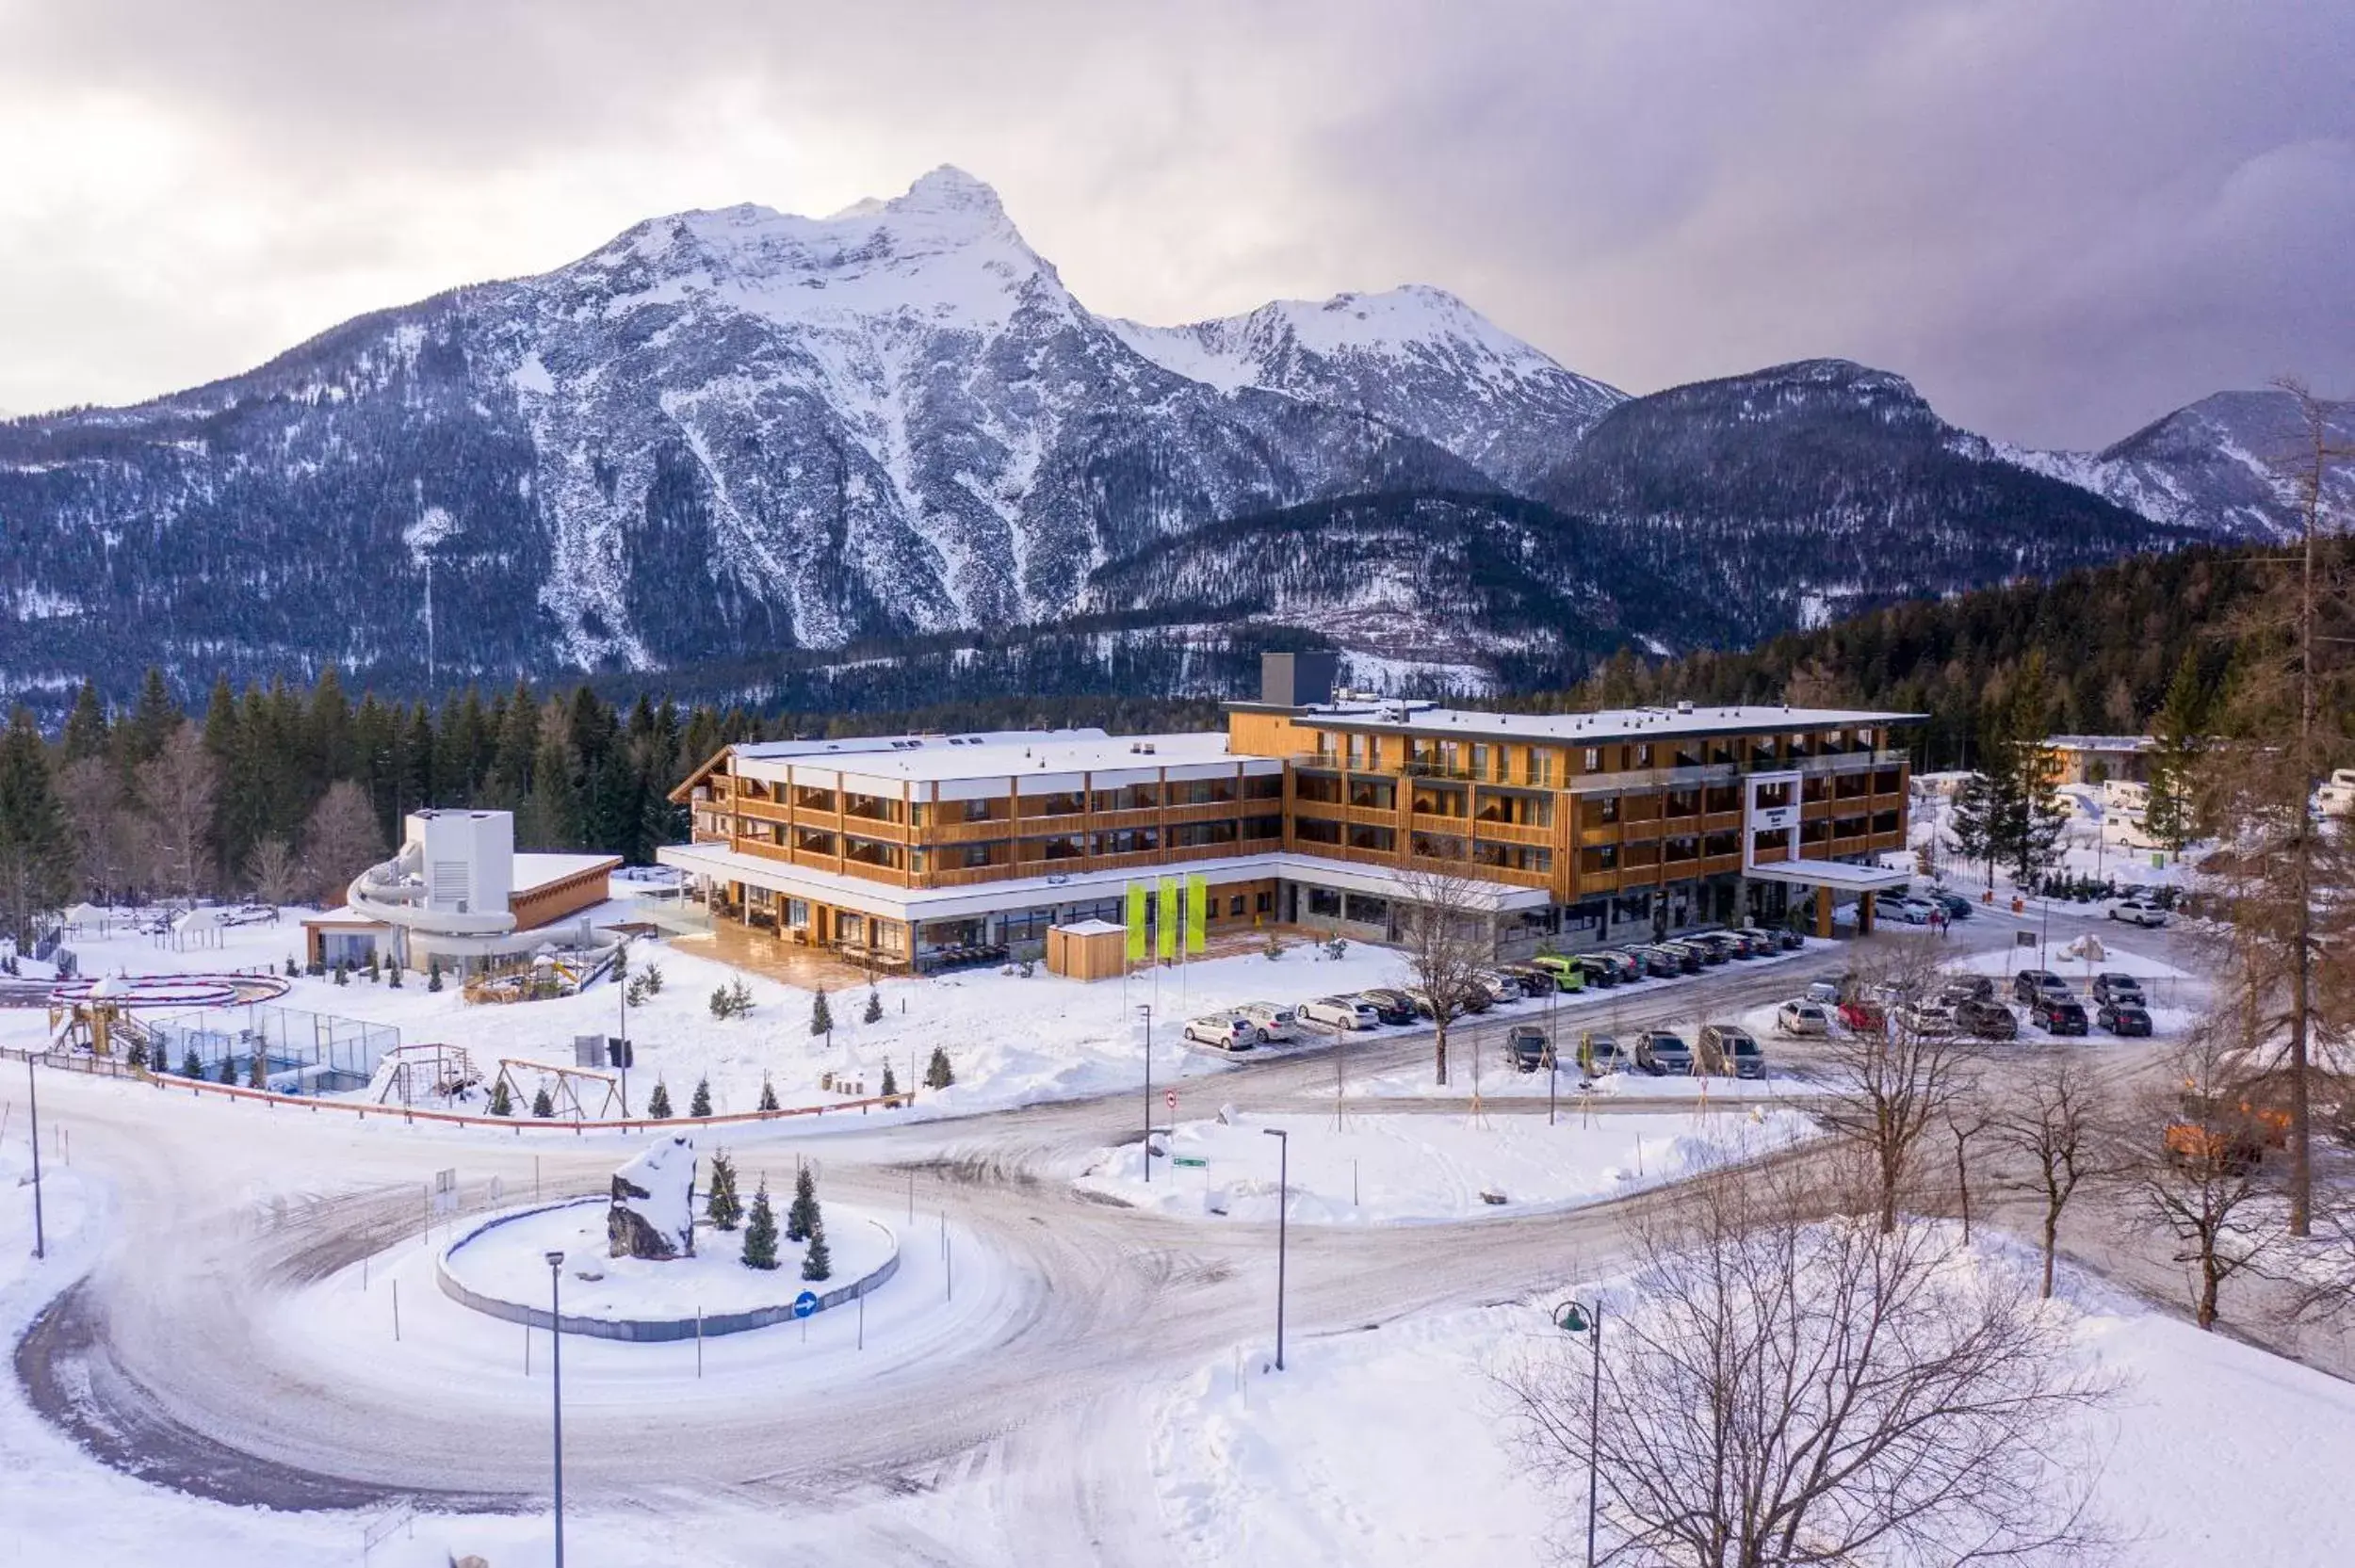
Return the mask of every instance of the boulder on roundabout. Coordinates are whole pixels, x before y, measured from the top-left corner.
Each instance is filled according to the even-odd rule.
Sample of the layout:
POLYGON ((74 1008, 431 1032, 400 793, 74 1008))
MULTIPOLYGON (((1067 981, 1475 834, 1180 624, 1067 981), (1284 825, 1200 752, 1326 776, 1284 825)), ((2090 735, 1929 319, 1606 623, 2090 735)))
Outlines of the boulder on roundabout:
POLYGON ((661 1140, 617 1170, 612 1176, 607 1232, 609 1256, 663 1261, 694 1254, 692 1199, 696 1168, 695 1147, 690 1135, 678 1134, 661 1140))

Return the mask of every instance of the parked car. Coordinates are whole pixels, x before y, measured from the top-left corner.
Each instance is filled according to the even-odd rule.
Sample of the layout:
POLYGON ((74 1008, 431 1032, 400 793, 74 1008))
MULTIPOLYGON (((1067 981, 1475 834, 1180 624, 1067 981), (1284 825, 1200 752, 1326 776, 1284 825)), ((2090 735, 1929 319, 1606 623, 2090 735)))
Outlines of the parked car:
POLYGON ((1521 1024, 1513 1026, 1506 1033, 1503 1047, 1507 1062, 1521 1073, 1534 1073, 1551 1066, 1551 1048, 1544 1029, 1535 1025, 1521 1024))
POLYGON ((2088 1034, 2088 1022, 2083 1006, 2073 998, 2064 994, 2046 993, 2039 995, 2030 1006, 2030 1020, 2052 1035, 2083 1035, 2088 1034))
MULTIPOLYGON (((1486 1013, 1493 1004, 1485 989, 1475 986, 1468 988, 1460 999, 1459 1015, 1486 1013)), ((1436 1013, 1427 992, 1422 987, 1409 987, 1405 994, 1413 1004, 1419 1015, 1424 1018, 1436 1018, 1436 1013)))
POLYGON ((1900 897, 1885 903, 1879 911, 1886 918, 1908 925, 1925 925, 1929 923, 1935 907, 1924 900, 1911 897, 1900 897))
POLYGON ((1740 945, 1724 931, 1709 931, 1689 934, 1677 940, 1697 947, 1701 953, 1706 963, 1720 964, 1739 956, 1740 945))
POLYGON ((1941 890, 1934 890, 1920 897, 1941 908, 1949 920, 1970 919, 1973 913, 1972 903, 1960 895, 1941 890))
POLYGON ((1769 952, 1796 950, 1804 946, 1804 938, 1798 931, 1783 927, 1769 929, 1749 924, 1737 929, 1743 935, 1763 943, 1763 950, 1769 952))
POLYGON ((1776 1024, 1778 1033, 1795 1038, 1829 1036, 1829 1014, 1821 1003, 1804 999, 1794 999, 1783 1004, 1778 1010, 1776 1024))
POLYGON ((1963 997, 1983 1001, 1993 1001, 1995 994, 1995 983, 1993 978, 1986 975, 1969 974, 1949 976, 1941 991, 1941 996, 1963 997))
POLYGON ((2145 1007, 2147 1002, 2139 981, 2134 977, 2115 972, 2104 972, 2095 976, 2091 987, 2092 995, 2098 1003, 2123 1002, 2145 1007))
POLYGON ((1953 1010, 1944 1004, 1934 1001, 1918 1001, 1901 1008, 1894 1013, 1899 1026, 1917 1038, 1929 1039, 1949 1037, 1956 1032, 1957 1022, 1953 1010))
POLYGON ((1343 1030, 1369 1029, 1378 1026, 1382 1021, 1379 1011, 1373 1004, 1361 996, 1337 995, 1318 999, 1302 1005, 1297 1011, 1304 1020, 1343 1030))
POLYGON ((1757 1040, 1747 1031, 1736 1026, 1712 1024, 1702 1026, 1696 1043, 1696 1056, 1702 1073, 1755 1079, 1764 1077, 1765 1059, 1757 1040))
POLYGON ((1819 976, 1810 981, 1802 994, 1804 999, 1828 1006, 1837 1005, 1842 999, 1845 989, 1844 977, 1819 976))
POLYGON ((1694 1059, 1691 1047, 1681 1037, 1667 1031, 1650 1031, 1638 1035, 1634 1059, 1638 1065, 1654 1075, 1691 1075, 1694 1059))
POLYGON ((2155 902, 2138 898, 2122 898, 2109 904, 2106 913, 2110 920, 2129 923, 2145 928, 2158 928, 2168 924, 2168 912, 2155 902))
POLYGON ((1372 1005, 1384 1026, 1412 1025, 1420 1015, 1415 1001, 1403 991, 1386 988, 1374 988, 1359 994, 1359 999, 1372 1005))
POLYGON ((1674 938, 1658 945, 1678 956, 1685 973, 1697 973, 1701 967, 1726 962, 1725 955, 1713 946, 1691 938, 1674 938))
POLYGON ((1584 970, 1574 958, 1556 954, 1540 954, 1532 960, 1532 964, 1550 976, 1559 990, 1575 991, 1583 989, 1584 978, 1584 970))
POLYGON ((1520 986, 1509 977, 1494 971, 1478 972, 1472 977, 1474 984, 1484 993, 1492 1005, 1511 1004, 1524 999, 1524 994, 1520 986))
POLYGON ((2059 976, 2050 971, 2038 969, 2023 969, 2013 976, 2013 1000, 2031 1006, 2041 996, 2052 993, 2065 996, 2070 993, 2067 984, 2059 976))
POLYGON ((2149 1037, 2152 1032, 2152 1022, 2147 1009, 2137 1002, 2122 1000, 2103 1001, 2097 1012, 2097 1021, 2103 1029, 2122 1037, 2149 1037))
POLYGON ((1506 963, 1498 965, 1498 971, 1515 982, 1526 996, 1535 997, 1550 994, 1557 989, 1557 982, 1550 972, 1532 963, 1506 963))
POLYGON ((1619 1072, 1627 1065, 1626 1057, 1614 1035, 1588 1031, 1582 1036, 1579 1051, 1582 1068, 1591 1076, 1619 1072))
POLYGON ((1977 1039, 1991 1041, 2009 1041, 2017 1038, 2019 1021, 2009 1008, 1991 999, 1965 999, 1955 1006, 1954 1016, 1957 1028, 1977 1039))
POLYGON ((1852 1031, 1861 1033, 1877 1032, 1886 1026, 1887 1011, 1879 1002, 1863 996, 1855 996, 1840 1004, 1836 1013, 1843 1026, 1852 1031))
POLYGON ((1620 983, 1623 977, 1623 970, 1610 956, 1597 953, 1577 955, 1577 963, 1585 984, 1600 987, 1615 987, 1620 983))
POLYGON ((1599 958, 1616 969, 1621 983, 1630 983, 1644 978, 1648 971, 1645 962, 1631 952, 1604 947, 1585 956, 1599 958))
POLYGON ((1291 1041, 1298 1038, 1297 1022, 1293 1010, 1290 1007, 1264 1001, 1251 1001, 1235 1010, 1239 1015, 1255 1025, 1259 1029, 1261 1041, 1291 1041))
MULTIPOLYGON (((1628 954, 1642 964, 1648 975, 1660 978, 1672 978, 1688 972, 1688 955, 1655 945, 1642 945, 1627 949, 1628 954)), ((1690 955, 1690 968, 1698 968, 1697 955, 1690 955)))
POLYGON ((1234 1013, 1219 1013, 1189 1020, 1181 1031, 1183 1040, 1225 1052, 1239 1053, 1254 1049, 1262 1040, 1256 1024, 1234 1013))

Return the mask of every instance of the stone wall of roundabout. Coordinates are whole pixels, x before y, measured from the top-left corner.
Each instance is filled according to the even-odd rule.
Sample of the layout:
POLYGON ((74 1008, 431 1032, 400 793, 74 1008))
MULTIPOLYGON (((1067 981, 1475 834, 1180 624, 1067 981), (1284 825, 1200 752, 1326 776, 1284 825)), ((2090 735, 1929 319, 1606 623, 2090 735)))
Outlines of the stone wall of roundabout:
MULTIPOLYGON (((773 1283, 774 1299, 753 1304, 732 1304, 724 1311, 684 1314, 658 1306, 644 1313, 561 1313, 560 1329, 564 1334, 642 1343, 663 1343, 742 1334, 850 1304, 887 1284, 900 1269, 899 1235, 878 1219, 856 1213, 833 1243, 842 1254, 864 1258, 869 1265, 848 1280, 806 1285, 791 1265, 772 1271, 745 1269, 731 1281, 747 1290, 773 1283), (815 1307, 796 1305, 804 1291, 816 1295, 815 1307)), ((544 1286, 548 1278, 537 1243, 526 1239, 527 1233, 559 1220, 607 1211, 608 1198, 587 1197, 532 1205, 492 1216, 472 1227, 444 1248, 435 1259, 434 1278, 442 1294, 477 1313, 545 1331, 555 1316, 544 1296, 538 1302, 523 1299, 511 1277, 503 1289, 485 1278, 484 1253, 521 1245, 528 1249, 527 1262, 539 1268, 537 1282, 544 1286)), ((573 1272, 609 1262, 618 1267, 635 1262, 568 1253, 564 1268, 573 1272)), ((641 1270, 680 1269, 684 1263, 636 1264, 641 1270)))

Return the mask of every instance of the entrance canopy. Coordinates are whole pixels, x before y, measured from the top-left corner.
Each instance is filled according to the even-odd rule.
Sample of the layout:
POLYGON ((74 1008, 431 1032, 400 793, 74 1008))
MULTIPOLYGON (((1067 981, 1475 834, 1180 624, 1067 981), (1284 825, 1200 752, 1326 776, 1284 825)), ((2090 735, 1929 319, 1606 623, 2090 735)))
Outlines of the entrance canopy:
POLYGON ((1747 866, 1743 874, 1750 879, 1832 889, 1838 892, 1878 892, 1903 889, 1909 881, 1909 873, 1904 869, 1855 865, 1828 860, 1797 860, 1747 866))

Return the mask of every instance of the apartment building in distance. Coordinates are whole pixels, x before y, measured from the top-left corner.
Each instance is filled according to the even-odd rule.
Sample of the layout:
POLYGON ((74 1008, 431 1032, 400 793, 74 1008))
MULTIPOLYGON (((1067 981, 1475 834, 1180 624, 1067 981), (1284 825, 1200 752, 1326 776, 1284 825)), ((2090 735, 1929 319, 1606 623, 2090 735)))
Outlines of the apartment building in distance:
POLYGON ((1421 702, 1335 693, 1331 655, 1267 656, 1259 699, 1228 703, 1226 732, 1122 736, 1080 729, 751 743, 724 748, 673 792, 691 811, 691 841, 659 850, 721 913, 888 969, 1035 951, 1053 926, 1092 919, 1118 922, 1129 884, 1194 875, 1207 881, 1210 934, 1279 923, 1371 941, 1394 940, 1421 872, 1448 872, 1507 954, 1632 940, 1746 918, 1780 923, 1795 911, 1828 935, 1835 902, 1854 900, 1868 928, 1873 896, 1907 881, 1879 857, 1906 846, 1908 768, 1899 734, 1919 716, 1762 705, 1536 715, 1453 709, 1421 702))

